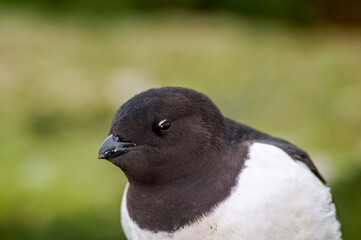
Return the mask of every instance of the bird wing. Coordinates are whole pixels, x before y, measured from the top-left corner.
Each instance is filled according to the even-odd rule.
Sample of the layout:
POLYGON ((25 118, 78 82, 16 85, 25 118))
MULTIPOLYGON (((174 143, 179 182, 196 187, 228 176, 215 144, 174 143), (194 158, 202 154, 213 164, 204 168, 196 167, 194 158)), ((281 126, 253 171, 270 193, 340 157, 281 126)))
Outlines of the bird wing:
POLYGON ((230 133, 230 141, 233 142, 240 143, 248 141, 252 141, 261 142, 274 145, 282 149, 283 150, 294 159, 303 162, 311 171, 322 183, 326 184, 326 182, 319 172, 309 156, 304 150, 285 140, 271 136, 269 135, 254 129, 246 125, 238 123, 230 119, 227 119, 227 123, 229 127, 230 133))

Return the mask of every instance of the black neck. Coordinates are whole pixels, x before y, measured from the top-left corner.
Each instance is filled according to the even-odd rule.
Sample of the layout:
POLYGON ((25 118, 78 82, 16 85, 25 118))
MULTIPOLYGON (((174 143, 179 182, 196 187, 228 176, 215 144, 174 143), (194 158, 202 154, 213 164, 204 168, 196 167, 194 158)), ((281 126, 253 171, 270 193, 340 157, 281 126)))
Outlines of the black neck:
POLYGON ((179 179, 165 184, 155 185, 141 185, 130 183, 127 194, 127 208, 130 216, 141 228, 153 231, 160 231, 173 232, 181 227, 191 223, 208 213, 219 203, 226 199, 231 193, 232 189, 236 184, 237 178, 243 166, 248 154, 248 145, 242 144, 235 147, 230 147, 228 153, 222 158, 205 166, 198 171, 179 179))

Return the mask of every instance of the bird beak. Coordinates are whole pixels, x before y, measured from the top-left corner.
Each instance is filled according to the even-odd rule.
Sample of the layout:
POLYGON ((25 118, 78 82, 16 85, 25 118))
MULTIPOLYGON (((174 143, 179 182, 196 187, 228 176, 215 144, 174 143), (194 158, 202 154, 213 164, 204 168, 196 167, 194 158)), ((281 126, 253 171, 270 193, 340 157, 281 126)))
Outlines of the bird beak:
POLYGON ((98 158, 101 159, 106 159, 108 160, 118 156, 126 153, 136 146, 136 144, 128 142, 120 142, 118 137, 111 134, 104 141, 101 146, 98 154, 98 158))

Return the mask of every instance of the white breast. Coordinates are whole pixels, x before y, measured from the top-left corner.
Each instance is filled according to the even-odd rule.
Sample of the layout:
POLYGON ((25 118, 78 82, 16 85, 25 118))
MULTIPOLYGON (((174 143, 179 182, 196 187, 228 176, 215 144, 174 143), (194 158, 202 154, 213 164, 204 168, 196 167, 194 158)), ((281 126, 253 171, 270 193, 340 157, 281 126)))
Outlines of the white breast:
MULTIPOLYGON (((131 240, 145 240, 152 239, 156 240, 167 239, 181 240, 186 239, 210 239, 267 240, 341 240, 340 225, 336 218, 335 206, 331 202, 330 190, 319 181, 303 163, 294 160, 282 150, 274 146, 261 143, 254 143, 250 148, 250 159, 246 161, 245 166, 238 179, 238 183, 230 197, 216 207, 213 212, 202 218, 192 225, 183 228, 173 233, 155 232, 140 229, 136 223, 129 217, 126 205, 126 200, 123 196, 121 221, 126 236, 131 240)), ((127 187, 123 195, 127 194, 127 187)))

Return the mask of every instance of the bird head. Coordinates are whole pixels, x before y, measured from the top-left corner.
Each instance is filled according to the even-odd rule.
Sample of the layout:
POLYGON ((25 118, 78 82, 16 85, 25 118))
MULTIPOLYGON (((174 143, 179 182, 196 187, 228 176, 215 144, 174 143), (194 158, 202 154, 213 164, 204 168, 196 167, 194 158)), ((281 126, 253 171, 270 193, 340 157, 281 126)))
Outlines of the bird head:
POLYGON ((205 95, 191 89, 170 87, 153 89, 140 93, 129 100, 120 107, 114 116, 108 136, 101 146, 98 158, 106 159, 123 170, 130 182, 141 184, 161 183, 184 177, 201 168, 206 164, 212 164, 224 150, 227 143, 225 124, 223 116, 213 102, 205 95))

